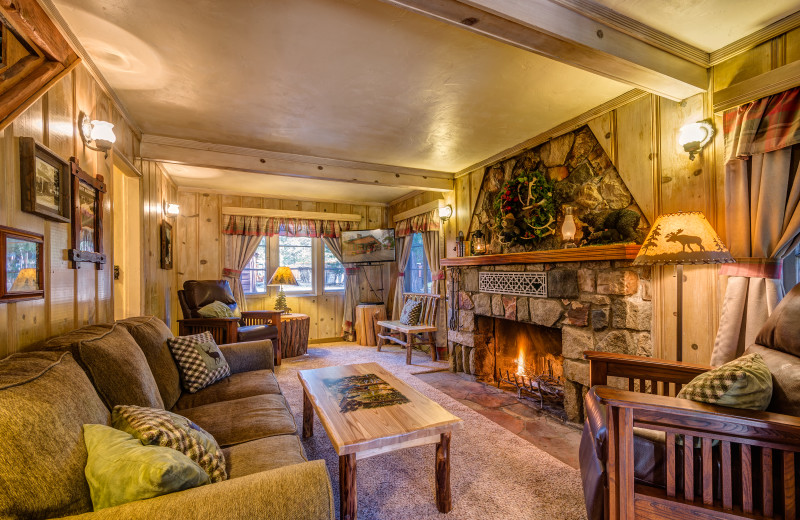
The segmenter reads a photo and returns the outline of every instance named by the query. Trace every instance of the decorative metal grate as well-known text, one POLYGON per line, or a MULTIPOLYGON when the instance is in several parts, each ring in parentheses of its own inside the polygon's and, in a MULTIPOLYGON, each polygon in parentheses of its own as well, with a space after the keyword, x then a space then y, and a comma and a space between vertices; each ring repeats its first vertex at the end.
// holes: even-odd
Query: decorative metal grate
POLYGON ((516 272, 479 272, 479 290, 482 292, 526 296, 547 298, 547 280, 546 273, 516 272))

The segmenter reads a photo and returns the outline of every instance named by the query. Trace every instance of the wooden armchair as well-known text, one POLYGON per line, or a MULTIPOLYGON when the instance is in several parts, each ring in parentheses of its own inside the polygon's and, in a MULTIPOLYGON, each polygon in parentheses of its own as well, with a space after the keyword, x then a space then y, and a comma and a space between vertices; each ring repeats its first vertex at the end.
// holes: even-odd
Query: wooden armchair
POLYGON ((760 518, 797 519, 796 503, 798 458, 794 454, 800 450, 800 418, 777 413, 734 409, 675 398, 681 387, 711 367, 617 354, 587 351, 584 356, 590 361, 590 390, 585 399, 587 418, 581 445, 581 467, 590 518, 628 519, 639 518, 709 519, 760 518), (661 442, 661 452, 642 449, 642 432, 642 428, 661 442), (591 478, 592 467, 596 461, 605 473, 605 478, 591 478), (592 497, 586 483, 600 483, 599 493, 592 497), (627 384, 627 391, 607 386, 610 382, 627 384), (648 474, 646 457, 653 457, 648 474), (603 504, 591 504, 592 498, 603 500, 603 504), (610 376, 622 379, 609 381, 610 376))
POLYGON ((220 301, 235 310, 237 304, 226 280, 193 280, 184 282, 184 289, 177 292, 184 319, 179 320, 179 335, 190 335, 209 331, 218 344, 223 344, 268 339, 272 340, 276 366, 281 364, 281 311, 272 310, 242 311, 241 318, 210 318, 202 317, 197 313, 198 309, 214 301, 220 301))

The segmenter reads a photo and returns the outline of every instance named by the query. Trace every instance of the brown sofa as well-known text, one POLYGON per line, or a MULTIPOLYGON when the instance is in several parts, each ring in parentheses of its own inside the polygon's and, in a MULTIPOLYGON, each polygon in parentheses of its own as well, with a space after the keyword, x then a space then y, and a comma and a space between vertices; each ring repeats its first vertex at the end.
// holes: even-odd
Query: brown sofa
POLYGON ((331 483, 323 460, 307 461, 297 433, 295 421, 273 373, 272 347, 269 340, 219 346, 231 367, 232 375, 192 395, 181 391, 179 372, 165 343, 173 334, 159 318, 140 317, 109 324, 84 327, 46 341, 38 351, 14 355, 0 361, 0 433, 4 439, 0 449, 0 518, 51 518, 76 515, 81 518, 119 518, 334 519, 331 483), (82 424, 110 424, 110 409, 119 403, 167 409, 186 416, 213 435, 223 448, 229 477, 226 481, 93 512, 84 472, 87 456, 82 433, 82 424))
POLYGON ((674 397, 680 387, 712 367, 656 359, 588 351, 584 354, 590 362, 590 390, 584 399, 586 416, 580 448, 580 462, 587 513, 590 520, 617 518, 620 510, 633 507, 636 516, 647 517, 650 508, 659 509, 659 518, 755 518, 794 517, 795 499, 795 475, 800 470, 800 392, 800 288, 798 284, 779 304, 744 354, 760 353, 772 374, 773 394, 766 412, 743 410, 694 402, 674 397), (688 451, 679 435, 668 451, 665 432, 690 436, 694 441, 688 451), (606 386, 612 382, 622 382, 626 391, 606 386), (612 451, 619 453, 616 464, 609 463, 612 451), (622 414, 629 414, 631 424, 622 424, 622 414), (632 457, 619 452, 628 449, 632 457), (771 464, 775 474, 765 469, 771 464), (614 440, 609 431, 616 431, 614 440))

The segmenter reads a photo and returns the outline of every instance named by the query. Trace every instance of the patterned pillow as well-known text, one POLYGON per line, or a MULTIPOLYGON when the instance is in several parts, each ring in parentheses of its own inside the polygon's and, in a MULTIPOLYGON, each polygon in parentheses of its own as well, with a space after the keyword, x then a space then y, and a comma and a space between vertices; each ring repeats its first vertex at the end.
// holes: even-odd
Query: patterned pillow
POLYGON ((193 393, 219 380, 231 375, 229 365, 214 340, 210 332, 204 332, 196 335, 178 337, 167 339, 167 343, 182 372, 183 386, 188 392, 193 393))
POLYGON ((414 326, 418 324, 422 308, 422 303, 417 301, 409 300, 404 305, 400 318, 402 324, 414 326))
POLYGON ((174 449, 186 455, 207 473, 212 483, 227 479, 225 458, 223 453, 213 436, 185 417, 164 410, 127 405, 118 405, 113 408, 111 422, 113 427, 131 434, 145 445, 156 445, 174 449))
POLYGON ((766 364, 760 354, 756 353, 743 356, 698 376, 682 388, 677 397, 702 402, 743 409, 765 410, 770 403, 773 387, 772 376, 766 364))
POLYGON ((201 317, 210 318, 223 318, 234 317, 234 311, 227 305, 219 301, 215 301, 196 310, 201 317))

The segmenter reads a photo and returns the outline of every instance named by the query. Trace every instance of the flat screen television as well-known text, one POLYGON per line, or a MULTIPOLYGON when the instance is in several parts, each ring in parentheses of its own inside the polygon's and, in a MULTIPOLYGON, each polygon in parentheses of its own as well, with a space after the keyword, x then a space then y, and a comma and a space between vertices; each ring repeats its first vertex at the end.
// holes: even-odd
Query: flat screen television
POLYGON ((394 229, 375 229, 371 230, 341 231, 342 253, 342 263, 350 263, 389 262, 396 260, 395 238, 394 229))

